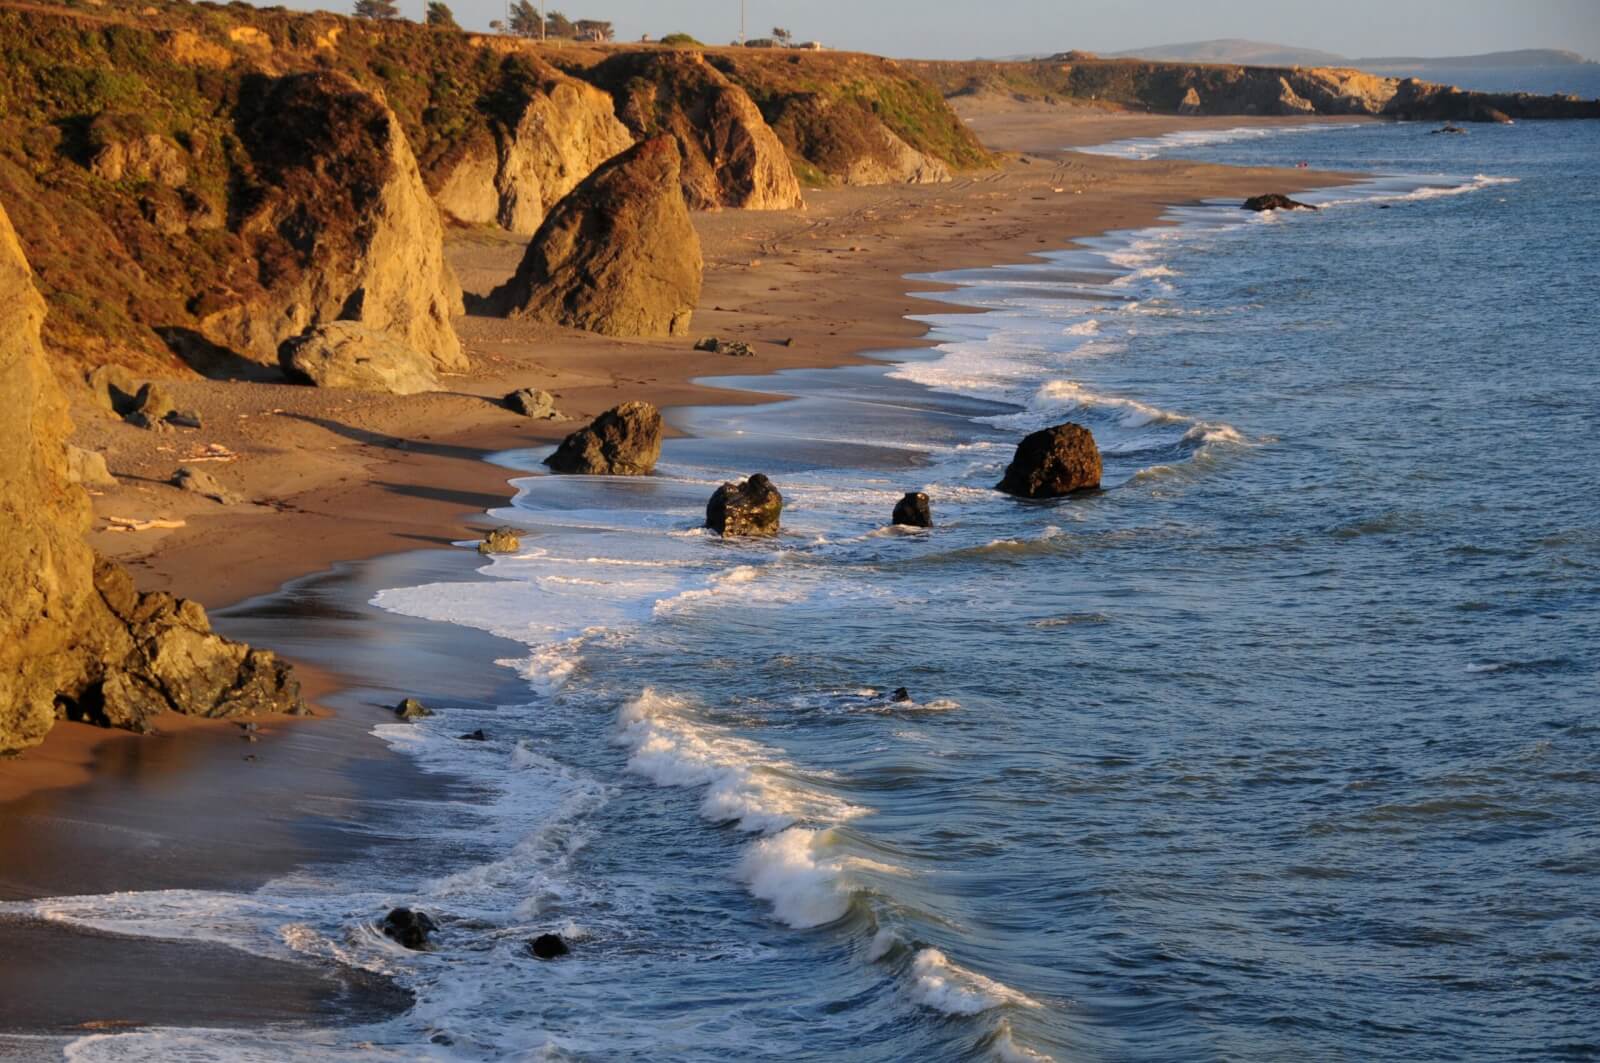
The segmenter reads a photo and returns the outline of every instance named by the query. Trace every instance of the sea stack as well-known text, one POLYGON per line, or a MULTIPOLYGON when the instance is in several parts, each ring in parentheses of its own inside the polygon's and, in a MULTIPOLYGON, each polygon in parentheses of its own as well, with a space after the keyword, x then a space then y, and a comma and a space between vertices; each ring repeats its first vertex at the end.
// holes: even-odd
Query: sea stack
POLYGON ((1090 430, 1078 424, 1067 423, 1042 430, 1027 436, 1018 446, 1014 457, 997 489, 1019 497, 1036 499, 1061 497, 1080 491, 1099 488, 1102 472, 1101 455, 1090 430))
POLYGON ((779 533, 783 496, 764 474, 756 474, 741 483, 724 483, 712 496, 707 505, 706 527, 725 537, 773 537, 779 533))

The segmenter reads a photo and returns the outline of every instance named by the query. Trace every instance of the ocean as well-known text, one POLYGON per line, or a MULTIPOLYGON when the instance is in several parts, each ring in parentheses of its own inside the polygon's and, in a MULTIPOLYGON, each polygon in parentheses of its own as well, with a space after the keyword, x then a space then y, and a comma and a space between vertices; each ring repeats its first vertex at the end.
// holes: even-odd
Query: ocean
POLYGON ((1369 181, 1299 196, 1322 211, 1251 215, 1230 202, 1174 206, 1158 228, 1108 234, 1022 262, 948 273, 922 314, 936 346, 880 353, 877 364, 722 380, 787 402, 678 410, 656 477, 613 481, 541 475, 542 450, 501 454, 518 494, 494 519, 523 529, 523 548, 466 579, 416 566, 373 598, 389 614, 492 633, 503 657, 426 660, 432 719, 377 725, 376 735, 451 783, 448 794, 338 809, 340 820, 385 840, 368 855, 287 876, 248 894, 188 890, 7 905, 104 930, 220 941, 254 952, 386 972, 418 994, 407 1015, 360 1029, 108 1032, 75 1041, 72 1059, 1282 1060, 1532 1060, 1600 1058, 1600 313, 1600 126, 1528 122, 1442 137, 1412 123, 1209 133, 1107 145, 1108 153, 1369 172, 1369 181), (1066 420, 1090 426, 1105 455, 1104 491, 1054 503, 1017 502, 991 490, 1023 433, 1066 420), (775 542, 721 542, 699 528, 706 499, 722 480, 761 471, 785 493, 784 535, 775 542), (443 924, 436 952, 406 953, 377 933, 375 919, 401 902, 424 908, 443 924), (885 527, 906 490, 930 493, 937 527, 925 532, 885 527), (525 953, 528 937, 552 930, 571 940, 573 955, 547 964, 525 953), (451 694, 466 675, 492 675, 497 697, 451 694))

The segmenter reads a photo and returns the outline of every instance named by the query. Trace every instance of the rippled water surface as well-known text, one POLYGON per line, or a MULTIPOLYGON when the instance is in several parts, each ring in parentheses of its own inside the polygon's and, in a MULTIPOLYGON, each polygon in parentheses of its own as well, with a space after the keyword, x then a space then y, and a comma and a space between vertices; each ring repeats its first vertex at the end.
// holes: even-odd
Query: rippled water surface
MULTIPOLYGON (((189 925, 248 947, 389 970, 420 994, 415 1012, 377 1029, 232 1039, 232 1053, 336 1055, 367 1040, 369 1057, 655 1059, 1574 1059, 1600 1056, 1600 680, 1600 396, 1597 392, 1600 128, 1527 122, 1449 138, 1395 125, 1135 145, 1131 151, 1372 171, 1368 184, 1305 195, 1321 213, 1251 217, 1226 204, 1175 208, 1160 229, 1112 235, 1022 264, 956 273, 927 316, 939 347, 885 355, 882 365, 728 381, 795 397, 767 407, 680 410, 656 478, 609 482, 533 475, 540 453, 505 456, 530 473, 501 519, 524 526, 524 553, 492 562, 487 580, 392 587, 376 599, 387 610, 486 629, 528 647, 501 663, 518 694, 501 704, 462 701, 421 725, 379 728, 426 767, 470 780, 470 797, 427 808, 422 842, 326 877, 310 871, 250 895, 136 895, 57 906, 68 917, 143 933, 189 925), (1054 503, 1019 503, 991 490, 1021 433, 1067 419, 1091 426, 1106 455, 1104 492, 1054 503), (777 543, 722 543, 698 530, 706 496, 723 478, 760 471, 786 493, 785 534, 777 543), (443 914, 449 947, 423 957, 399 953, 360 920, 402 898, 443 914), (911 488, 931 494, 938 526, 929 533, 883 528, 896 498, 911 488), (572 959, 542 966, 520 952, 527 934, 549 928, 576 939, 572 959), (490 743, 453 740, 481 725, 490 743)), ((179 1034, 85 1042, 83 1056, 160 1054, 179 1034)))

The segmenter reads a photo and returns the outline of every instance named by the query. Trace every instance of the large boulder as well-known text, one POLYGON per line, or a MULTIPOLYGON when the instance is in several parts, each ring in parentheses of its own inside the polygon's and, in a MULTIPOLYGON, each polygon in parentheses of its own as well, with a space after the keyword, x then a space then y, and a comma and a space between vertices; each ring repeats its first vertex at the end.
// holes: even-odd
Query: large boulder
POLYGON ((500 91, 494 96, 494 136, 465 146, 446 171, 434 196, 442 209, 460 221, 477 224, 493 224, 518 234, 533 234, 549 210, 604 162, 631 147, 635 139, 615 115, 612 99, 604 90, 562 73, 536 57, 523 55, 508 58, 500 91))
POLYGON ((803 208, 802 192, 785 148, 747 92, 706 61, 699 51, 640 51, 617 54, 595 68, 590 75, 613 91, 621 118, 639 139, 665 133, 676 139, 681 158, 680 177, 686 202, 694 209, 738 208, 764 210, 803 208))
POLYGON ((703 268, 700 245, 679 187, 678 151, 672 139, 664 136, 641 143, 600 168, 554 208, 531 241, 514 277, 490 294, 488 308, 509 317, 540 320, 615 336, 660 337, 686 334, 701 288, 703 268))
POLYGON ((641 476, 650 474, 660 457, 662 421, 659 411, 648 402, 630 401, 603 413, 587 427, 569 435, 554 453, 543 463, 559 474, 641 476))
POLYGON ((288 378, 325 388, 374 391, 406 395, 438 390, 439 384, 432 359, 401 342, 389 333, 376 331, 352 321, 337 321, 313 327, 301 335, 285 342, 280 352, 280 365, 288 378))
POLYGON ((467 364, 450 319, 462 311, 461 289, 443 254, 443 225, 397 118, 384 102, 341 74, 320 72, 247 80, 235 125, 247 168, 236 200, 249 207, 237 224, 239 233, 257 267, 258 290, 231 297, 224 292, 201 301, 200 330, 209 342, 260 363, 277 364, 281 345, 315 326, 336 321, 353 321, 426 355, 438 370, 461 370, 467 364))
POLYGON ((1067 423, 1029 434, 1018 446, 1014 457, 997 489, 1023 498, 1053 498, 1099 487, 1102 474, 1101 456, 1091 432, 1081 425, 1067 423))
POLYGON ((139 593, 122 566, 96 559, 83 540, 89 517, 87 494, 69 479, 65 439, 71 428, 62 396, 46 364, 38 332, 45 308, 6 214, 0 208, 0 394, 7 396, 8 416, 0 419, 0 752, 40 743, 58 717, 139 730, 150 730, 156 716, 169 710, 212 717, 305 709, 289 667, 273 655, 215 635, 201 606, 161 593, 139 593))
POLYGON ((708 501, 705 526, 724 537, 772 537, 779 534, 783 504, 782 495, 764 474, 756 474, 739 483, 728 482, 720 486, 708 501))

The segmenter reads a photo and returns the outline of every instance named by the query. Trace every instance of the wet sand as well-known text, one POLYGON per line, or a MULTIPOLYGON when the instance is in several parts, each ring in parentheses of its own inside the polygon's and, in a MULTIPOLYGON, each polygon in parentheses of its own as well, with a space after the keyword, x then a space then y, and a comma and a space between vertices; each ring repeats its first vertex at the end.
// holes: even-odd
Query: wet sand
MULTIPOLYGON (((1167 204, 1336 184, 1334 175, 1063 155, 1058 146, 1153 134, 1149 120, 1006 109, 967 117, 998 148, 1023 152, 999 169, 940 185, 811 192, 806 213, 697 215, 708 266, 695 332, 754 342, 754 360, 689 351, 689 341, 617 341, 531 325, 468 316, 458 326, 475 368, 437 394, 398 399, 274 385, 190 380, 173 383, 180 403, 200 408, 206 430, 157 437, 80 408, 79 444, 104 450, 122 485, 96 498, 97 515, 184 519, 185 527, 163 532, 93 533, 96 547, 129 563, 141 585, 194 597, 213 609, 218 630, 277 650, 304 668, 322 719, 268 724, 255 744, 229 723, 186 726, 152 739, 61 726, 42 747, 0 766, 0 899, 166 888, 246 888, 300 865, 335 860, 380 842, 339 813, 381 795, 447 794, 457 783, 426 776, 370 734, 399 697, 439 692, 492 704, 517 681, 509 671, 461 669, 460 662, 508 655, 493 637, 380 613, 366 604, 376 590, 432 570, 438 578, 472 578, 478 558, 466 550, 415 552, 481 534, 485 509, 505 503, 511 473, 483 460, 494 451, 555 441, 575 425, 526 421, 495 401, 512 387, 543 386, 578 420, 632 397, 665 406, 771 401, 696 383, 705 376, 852 363, 865 351, 919 345, 924 327, 904 317, 921 309, 905 274, 1016 261, 1102 231, 1152 225, 1167 204), (236 455, 210 469, 256 502, 225 508, 165 486, 175 464, 211 444, 236 455)), ((49 953, 50 963, 0 964, 0 1031, 80 1029, 83 1022, 248 1024, 406 1006, 392 985, 300 967, 268 974, 252 958, 215 947, 85 935, 56 924, 0 922, 0 954, 49 953), (176 990, 145 999, 90 996, 77 990, 154 963, 175 974, 176 990)), ((467 291, 483 291, 515 268, 522 246, 498 234, 455 232, 450 251, 467 291)))

